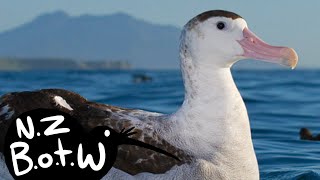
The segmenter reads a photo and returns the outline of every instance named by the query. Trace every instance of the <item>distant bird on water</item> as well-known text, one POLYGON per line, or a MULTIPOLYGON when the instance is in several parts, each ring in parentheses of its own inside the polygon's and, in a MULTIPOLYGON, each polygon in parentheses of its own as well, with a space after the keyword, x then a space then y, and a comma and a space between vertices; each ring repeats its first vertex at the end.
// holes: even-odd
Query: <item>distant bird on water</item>
POLYGON ((309 129, 305 128, 301 128, 300 131, 300 139, 303 140, 309 140, 316 141, 320 141, 320 134, 314 136, 309 129))
POLYGON ((150 82, 154 79, 152 77, 142 73, 136 73, 138 74, 133 74, 133 82, 135 83, 139 83, 150 82))

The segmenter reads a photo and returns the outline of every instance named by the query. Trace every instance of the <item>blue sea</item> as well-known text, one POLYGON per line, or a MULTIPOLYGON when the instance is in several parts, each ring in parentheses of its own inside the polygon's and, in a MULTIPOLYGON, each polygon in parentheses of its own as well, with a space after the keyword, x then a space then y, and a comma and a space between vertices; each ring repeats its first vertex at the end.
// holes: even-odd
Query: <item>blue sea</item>
MULTIPOLYGON (((299 140, 299 131, 301 127, 308 127, 315 133, 320 133, 320 70, 234 70, 233 75, 246 104, 250 119, 254 144, 259 164, 261 179, 320 179, 320 142, 306 141, 299 140)), ((172 113, 181 105, 184 93, 182 79, 179 71, 148 71, 137 70, 133 71, 59 71, 15 72, 0 72, 0 95, 14 91, 22 91, 49 88, 62 88, 76 92, 92 101, 131 108, 138 108, 165 113, 172 113), (151 82, 135 83, 133 79, 133 74, 143 73, 153 78, 151 82)))

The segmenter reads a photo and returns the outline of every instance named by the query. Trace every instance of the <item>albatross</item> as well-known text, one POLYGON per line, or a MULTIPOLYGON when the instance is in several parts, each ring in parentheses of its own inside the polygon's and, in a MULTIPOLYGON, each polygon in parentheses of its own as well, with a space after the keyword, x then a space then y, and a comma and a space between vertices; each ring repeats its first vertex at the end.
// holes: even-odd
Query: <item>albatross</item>
POLYGON ((190 20, 183 28, 180 40, 180 61, 185 90, 183 105, 173 114, 163 114, 141 110, 122 108, 88 101, 76 93, 60 89, 47 89, 29 92, 10 93, 2 96, 0 103, 0 150, 2 151, 5 134, 11 122, 20 114, 29 110, 40 108, 58 109, 68 113, 77 119, 85 129, 89 131, 98 126, 108 126, 119 132, 124 128, 135 127, 133 138, 158 147, 178 157, 180 161, 146 149, 126 145, 120 146, 116 162, 104 179, 247 179, 259 179, 258 165, 252 141, 248 114, 243 100, 234 82, 230 69, 234 63, 242 59, 255 59, 283 65, 294 68, 298 61, 298 56, 292 48, 269 45, 263 41, 250 31, 245 20, 236 13, 220 10, 211 10, 200 14, 190 20))

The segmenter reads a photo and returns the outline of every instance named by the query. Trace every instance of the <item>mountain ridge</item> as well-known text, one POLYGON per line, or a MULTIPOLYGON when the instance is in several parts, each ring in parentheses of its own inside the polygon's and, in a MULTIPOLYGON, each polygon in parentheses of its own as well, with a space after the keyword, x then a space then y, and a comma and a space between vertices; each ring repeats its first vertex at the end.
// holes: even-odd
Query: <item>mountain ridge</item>
POLYGON ((0 33, 0 57, 30 58, 68 58, 80 60, 117 60, 119 59, 128 61, 133 67, 158 69, 169 68, 178 68, 178 47, 179 43, 180 29, 176 27, 168 25, 158 25, 134 18, 124 13, 118 13, 110 15, 104 15, 100 16, 92 15, 70 16, 61 10, 41 15, 29 22, 10 30, 0 33))

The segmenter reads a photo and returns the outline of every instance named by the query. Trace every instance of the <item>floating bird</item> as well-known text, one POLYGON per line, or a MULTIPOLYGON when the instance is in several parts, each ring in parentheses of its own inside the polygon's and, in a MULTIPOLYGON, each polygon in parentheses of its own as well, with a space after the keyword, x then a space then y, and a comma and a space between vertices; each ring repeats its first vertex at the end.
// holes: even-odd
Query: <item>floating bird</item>
POLYGON ((313 136, 313 135, 309 129, 305 128, 301 128, 300 131, 300 139, 303 140, 309 140, 316 141, 320 141, 320 134, 319 134, 315 136, 313 136))
POLYGON ((134 74, 132 78, 133 78, 133 82, 135 83, 139 83, 150 82, 152 81, 152 77, 145 74, 134 74))
POLYGON ((245 105, 233 79, 230 69, 233 64, 242 59, 257 59, 280 64, 294 68, 298 61, 298 56, 292 48, 275 46, 267 44, 250 31, 245 20, 237 14, 222 10, 212 10, 200 14, 193 18, 184 26, 181 37, 180 50, 180 61, 185 90, 185 96, 184 101, 180 108, 174 113, 167 115, 139 110, 123 108, 91 102, 74 93, 63 90, 43 90, 32 92, 11 93, 1 97, 0 112, 0 125, 1 139, 3 139, 8 124, 19 114, 25 111, 39 107, 56 108, 67 112, 77 118, 85 129, 89 130, 102 125, 108 126, 120 132, 122 128, 136 127, 137 133, 131 137, 160 148, 178 157, 180 161, 152 151, 136 147, 126 146, 120 146, 116 162, 114 166, 104 178, 109 179, 192 179, 259 179, 258 165, 252 142, 249 120, 245 105))

